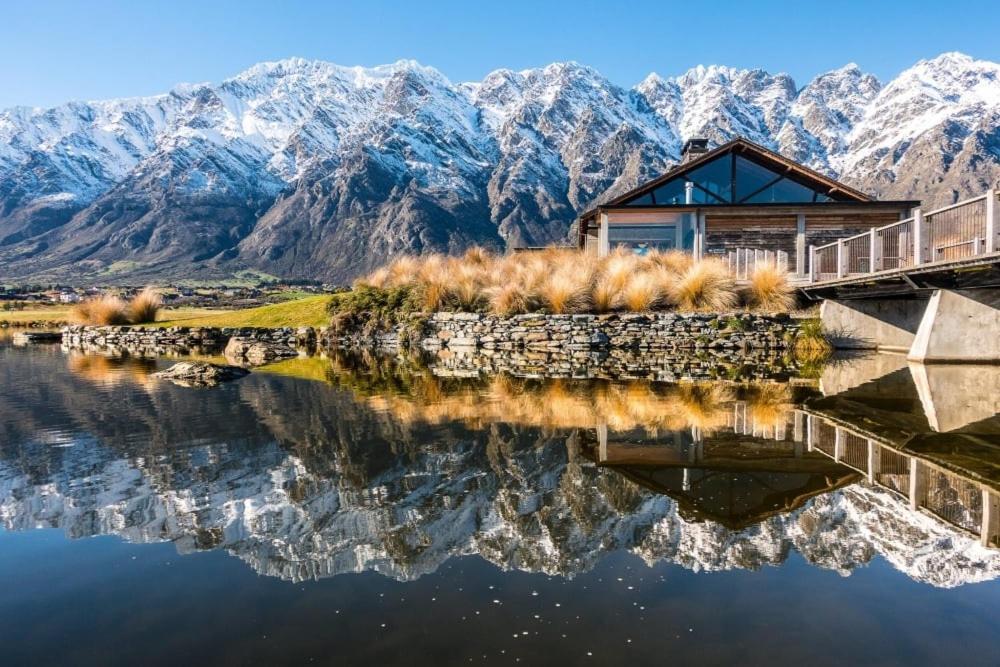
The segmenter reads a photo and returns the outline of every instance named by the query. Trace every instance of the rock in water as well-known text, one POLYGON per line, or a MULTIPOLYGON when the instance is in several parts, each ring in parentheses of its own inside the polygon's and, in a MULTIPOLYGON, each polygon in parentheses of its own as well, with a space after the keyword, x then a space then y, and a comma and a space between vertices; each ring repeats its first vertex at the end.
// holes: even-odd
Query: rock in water
POLYGON ((279 360, 299 356, 296 351, 287 345, 270 342, 249 340, 237 337, 231 338, 224 351, 224 355, 228 361, 242 365, 259 366, 279 360))
POLYGON ((202 387, 215 386, 222 382, 238 379, 248 374, 247 370, 236 366, 220 365, 204 362, 180 362, 175 364, 168 369, 154 374, 158 378, 168 380, 178 385, 192 387, 202 387))

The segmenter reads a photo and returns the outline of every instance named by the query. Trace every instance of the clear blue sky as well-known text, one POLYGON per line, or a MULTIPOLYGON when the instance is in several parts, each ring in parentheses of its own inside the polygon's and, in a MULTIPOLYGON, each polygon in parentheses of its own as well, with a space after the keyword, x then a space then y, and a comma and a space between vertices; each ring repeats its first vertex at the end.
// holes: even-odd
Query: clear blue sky
POLYGON ((96 99, 164 92, 177 82, 219 81, 259 61, 296 56, 327 60, 346 65, 375 65, 409 57, 439 69, 453 81, 476 80, 497 67, 519 69, 572 59, 593 66, 619 85, 632 86, 651 71, 673 76, 696 64, 723 64, 789 72, 801 87, 814 75, 853 61, 885 81, 920 59, 957 49, 976 57, 1000 61, 1000 14, 996 1, 949 0, 899 2, 839 0, 832 2, 708 2, 701 0, 622 3, 613 0, 552 2, 546 0, 365 2, 241 1, 135 0, 131 2, 7 0, 0 9, 0 108, 18 104, 48 106, 72 99, 96 99))

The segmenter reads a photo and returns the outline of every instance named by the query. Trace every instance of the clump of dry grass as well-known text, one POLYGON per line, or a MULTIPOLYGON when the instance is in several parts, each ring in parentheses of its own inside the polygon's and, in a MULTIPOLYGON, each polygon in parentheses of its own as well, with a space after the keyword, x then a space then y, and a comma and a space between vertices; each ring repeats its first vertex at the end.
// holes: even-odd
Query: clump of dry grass
MULTIPOLYGON (((727 266, 718 260, 710 259, 695 262, 691 256, 681 251, 655 252, 640 256, 619 248, 602 259, 574 249, 548 248, 539 252, 522 252, 499 256, 477 247, 458 258, 437 254, 400 257, 355 284, 387 290, 407 287, 417 298, 426 312, 439 310, 488 311, 505 316, 542 310, 553 313, 609 312, 624 311, 636 312, 674 308, 691 311, 724 312, 738 306, 741 297, 727 266)), ((787 310, 793 303, 792 292, 784 275, 775 268, 766 267, 758 270, 743 296, 749 308, 770 311, 787 310)))
POLYGON ((582 312, 590 310, 592 285, 593 261, 583 260, 583 254, 574 251, 556 250, 546 250, 533 262, 539 265, 535 270, 539 276, 536 289, 543 304, 549 312, 556 313, 582 312))
POLYGON ((113 295, 102 295, 84 301, 73 307, 70 312, 70 317, 72 321, 78 324, 101 326, 122 325, 129 323, 128 306, 121 298, 113 295))
POLYGON ((756 268, 750 277, 745 297, 749 307, 766 312, 786 312, 792 309, 795 304, 794 288, 789 284, 787 273, 774 264, 766 264, 756 268))
POLYGON ((650 311, 660 304, 662 295, 661 286, 655 275, 650 272, 641 272, 629 279, 622 292, 622 300, 629 311, 635 312, 650 311))
POLYGON ((790 385, 775 383, 758 383, 749 386, 746 398, 750 417, 757 426, 772 429, 780 428, 787 423, 794 407, 791 392, 790 385))
POLYGON ((669 289, 670 300, 678 309, 688 311, 723 312, 732 309, 738 302, 735 282, 728 269, 722 262, 714 259, 707 259, 691 265, 669 289))
POLYGON ((141 324, 154 322, 162 305, 162 299, 159 293, 151 287, 147 287, 132 298, 128 305, 127 314, 129 321, 133 324, 141 324))
POLYGON ((592 291, 592 301, 596 312, 607 312, 621 308, 623 304, 623 293, 629 282, 636 272, 637 268, 637 258, 631 254, 616 250, 599 262, 592 291))
POLYGON ((657 252, 651 253, 647 256, 649 263, 653 266, 664 270, 668 275, 680 276, 690 269, 694 262, 693 256, 680 250, 671 250, 666 252, 657 252))
POLYGON ((106 326, 149 323, 155 321, 162 304, 162 298, 154 288, 146 287, 127 303, 117 295, 106 294, 83 301, 73 307, 70 312, 70 318, 74 323, 95 326, 106 326))

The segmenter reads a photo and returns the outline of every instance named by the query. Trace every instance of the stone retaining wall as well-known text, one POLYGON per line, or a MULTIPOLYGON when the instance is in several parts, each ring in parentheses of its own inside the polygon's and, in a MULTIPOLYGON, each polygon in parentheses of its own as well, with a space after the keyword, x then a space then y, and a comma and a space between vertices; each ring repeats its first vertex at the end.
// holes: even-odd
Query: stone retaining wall
POLYGON ((790 347, 799 331, 799 323, 786 315, 774 316, 738 313, 720 315, 668 313, 589 315, 556 315, 534 314, 505 318, 487 314, 439 312, 434 314, 419 327, 401 325, 394 331, 370 337, 351 336, 332 339, 329 343, 346 346, 363 345, 393 349, 410 344, 430 351, 476 349, 495 351, 569 352, 625 349, 642 351, 707 350, 744 353, 749 350, 784 350, 790 347))
POLYGON ((138 356, 156 356, 170 354, 187 354, 192 353, 215 354, 221 352, 233 338, 270 345, 288 346, 292 348, 315 345, 318 333, 311 327, 297 328, 240 328, 174 327, 161 328, 136 326, 67 326, 62 329, 62 344, 66 347, 115 353, 123 352, 138 356))
POLYGON ((551 351, 466 349, 453 351, 446 348, 438 351, 428 363, 433 374, 442 377, 475 377, 504 373, 523 378, 570 378, 574 379, 643 380, 662 382, 675 382, 687 380, 713 380, 720 379, 743 382, 759 380, 787 381, 801 373, 793 359, 776 351, 764 349, 738 350, 649 350, 613 349, 605 351, 551 351))

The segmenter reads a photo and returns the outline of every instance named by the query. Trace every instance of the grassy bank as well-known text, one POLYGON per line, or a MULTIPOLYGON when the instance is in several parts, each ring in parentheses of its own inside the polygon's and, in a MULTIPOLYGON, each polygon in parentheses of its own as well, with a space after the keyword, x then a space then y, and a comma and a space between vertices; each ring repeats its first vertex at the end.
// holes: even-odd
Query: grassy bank
POLYGON ((331 299, 331 295, 318 295, 247 309, 240 310, 182 314, 180 311, 161 311, 161 317, 166 318, 156 322, 153 326, 222 327, 277 327, 324 326, 329 323, 329 315, 327 309, 331 299))
MULTIPOLYGON (((51 323, 55 325, 72 321, 71 313, 72 307, 67 305, 65 306, 47 306, 29 309, 0 312, 0 322, 5 321, 13 325, 35 322, 51 323)), ((158 316, 161 319, 186 319, 213 316, 227 311, 198 308, 179 308, 168 310, 161 310, 158 316)))
POLYGON ((5 321, 12 324, 21 324, 33 322, 64 322, 69 320, 70 306, 46 306, 42 307, 19 310, 0 311, 0 321, 5 321))
MULTIPOLYGON (((240 310, 225 310, 197 308, 160 309, 155 322, 146 326, 231 327, 273 327, 326 326, 330 320, 327 310, 331 297, 327 295, 312 295, 275 304, 240 310)), ((53 306, 15 311, 0 312, 0 321, 6 321, 13 325, 34 322, 47 322, 55 326, 72 320, 71 306, 53 306)))

